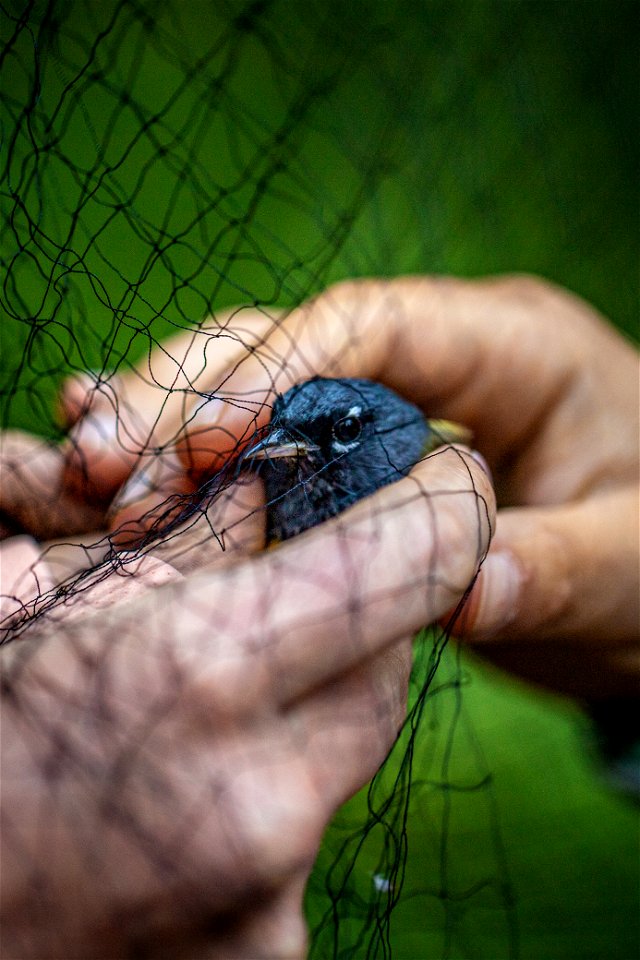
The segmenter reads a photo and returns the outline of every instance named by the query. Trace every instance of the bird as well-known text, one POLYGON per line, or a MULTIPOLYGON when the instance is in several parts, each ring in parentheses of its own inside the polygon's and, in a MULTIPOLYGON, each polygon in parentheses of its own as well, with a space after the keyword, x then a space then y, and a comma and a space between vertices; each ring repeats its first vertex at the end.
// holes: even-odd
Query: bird
POLYGON ((288 539, 337 515, 358 501, 406 475, 417 462, 437 447, 455 442, 468 443, 472 433, 463 425, 440 419, 427 419, 419 408, 379 382, 358 378, 330 378, 318 376, 295 385, 275 399, 266 435, 244 451, 242 458, 264 480, 267 502, 267 542, 271 545, 288 539))

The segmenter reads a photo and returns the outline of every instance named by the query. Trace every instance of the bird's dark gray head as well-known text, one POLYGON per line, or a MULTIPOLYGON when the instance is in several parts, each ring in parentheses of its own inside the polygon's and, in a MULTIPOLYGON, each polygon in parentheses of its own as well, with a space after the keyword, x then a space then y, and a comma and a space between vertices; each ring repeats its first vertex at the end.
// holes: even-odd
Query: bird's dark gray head
POLYGON ((441 421, 428 422, 419 409, 384 386, 364 379, 339 379, 315 378, 293 387, 275 400, 268 434, 243 455, 257 465, 266 485, 269 540, 284 540, 337 514, 358 500, 405 475, 422 456, 439 444, 462 438, 461 431, 452 436, 446 429, 455 426, 441 421), (441 431, 433 426, 440 423, 441 431))

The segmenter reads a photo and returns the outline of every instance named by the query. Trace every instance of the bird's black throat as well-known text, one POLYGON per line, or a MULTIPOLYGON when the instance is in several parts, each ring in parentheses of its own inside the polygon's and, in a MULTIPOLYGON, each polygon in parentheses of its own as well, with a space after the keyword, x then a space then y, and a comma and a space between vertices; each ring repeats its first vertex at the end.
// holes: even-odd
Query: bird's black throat
POLYGON ((267 542, 286 540, 338 514, 354 500, 353 496, 340 495, 341 474, 343 470, 336 469, 336 465, 326 464, 321 456, 308 454, 297 457, 262 460, 258 471, 264 482, 267 501, 267 542))

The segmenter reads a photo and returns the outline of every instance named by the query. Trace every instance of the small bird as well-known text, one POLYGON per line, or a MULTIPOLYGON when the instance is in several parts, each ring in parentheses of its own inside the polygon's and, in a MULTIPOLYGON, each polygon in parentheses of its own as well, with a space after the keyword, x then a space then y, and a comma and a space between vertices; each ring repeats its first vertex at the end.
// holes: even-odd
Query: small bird
POLYGON ((406 475, 421 458, 439 446, 454 442, 469 442, 472 434, 466 427, 444 420, 428 420, 418 408, 381 384, 364 379, 347 378, 339 379, 316 377, 293 387, 275 400, 267 434, 241 456, 254 463, 265 483, 267 499, 267 538, 269 543, 283 541, 338 514, 359 500, 406 475))

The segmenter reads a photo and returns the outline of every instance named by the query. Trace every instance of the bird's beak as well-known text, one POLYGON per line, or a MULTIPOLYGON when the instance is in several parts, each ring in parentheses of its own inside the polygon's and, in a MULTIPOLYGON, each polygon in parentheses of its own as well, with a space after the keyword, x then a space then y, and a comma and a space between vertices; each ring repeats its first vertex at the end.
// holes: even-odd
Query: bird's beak
POLYGON ((243 454, 243 459, 262 460, 281 458, 298 458, 306 456, 308 453, 317 451, 321 448, 302 438, 298 439, 291 439, 291 435, 284 430, 277 428, 261 441, 252 447, 243 454))
POLYGON ((430 429, 434 436, 434 440, 444 445, 452 443, 470 444, 473 438, 473 432, 467 427, 452 421, 440 419, 429 419, 427 422, 430 429))

